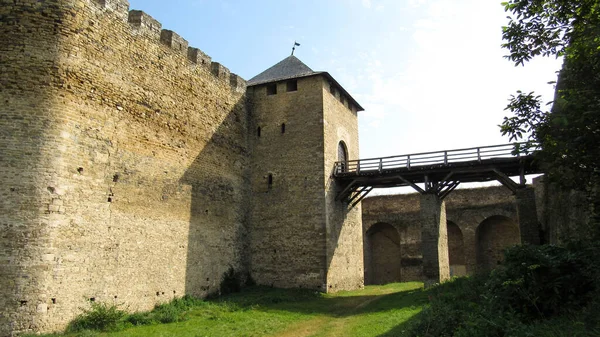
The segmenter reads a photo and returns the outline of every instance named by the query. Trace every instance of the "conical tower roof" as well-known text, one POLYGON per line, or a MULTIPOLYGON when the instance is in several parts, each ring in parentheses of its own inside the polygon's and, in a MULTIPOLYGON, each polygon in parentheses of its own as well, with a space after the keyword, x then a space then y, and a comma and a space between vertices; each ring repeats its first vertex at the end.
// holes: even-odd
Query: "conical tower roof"
POLYGON ((320 71, 314 71, 309 67, 293 55, 291 55, 246 82, 249 87, 267 83, 318 75, 326 77, 328 81, 337 87, 354 105, 358 111, 363 111, 363 108, 328 72, 320 71))
POLYGON ((320 72, 315 72, 309 67, 293 55, 287 57, 278 63, 254 77, 247 82, 249 86, 282 80, 303 77, 317 74, 320 72))

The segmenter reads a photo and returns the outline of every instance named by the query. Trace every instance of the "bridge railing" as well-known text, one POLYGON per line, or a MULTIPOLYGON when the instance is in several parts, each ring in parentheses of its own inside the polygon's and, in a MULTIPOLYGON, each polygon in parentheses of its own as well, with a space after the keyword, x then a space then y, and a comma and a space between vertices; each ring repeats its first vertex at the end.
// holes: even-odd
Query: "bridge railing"
POLYGON ((525 150, 514 153, 516 148, 524 148, 519 146, 526 143, 518 143, 514 144, 508 144, 441 151, 429 152, 386 157, 355 160, 351 160, 344 162, 335 162, 335 174, 348 173, 373 172, 379 172, 403 168, 408 169, 420 166, 447 165, 454 163, 475 161, 480 162, 484 160, 500 158, 510 158, 519 157, 523 154, 526 154, 525 150))

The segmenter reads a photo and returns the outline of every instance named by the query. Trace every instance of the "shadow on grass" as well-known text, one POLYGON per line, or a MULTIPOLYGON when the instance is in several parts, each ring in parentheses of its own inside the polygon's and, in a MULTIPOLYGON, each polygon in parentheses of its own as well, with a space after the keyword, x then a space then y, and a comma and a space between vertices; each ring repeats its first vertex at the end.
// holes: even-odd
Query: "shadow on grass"
MULTIPOLYGON (((229 295, 210 301, 216 303, 225 303, 236 306, 242 309, 246 308, 265 311, 287 311, 305 314, 319 314, 337 318, 360 314, 365 314, 407 308, 422 307, 427 301, 426 291, 421 290, 419 285, 414 284, 408 287, 401 287, 397 290, 390 288, 387 292, 364 295, 359 295, 354 292, 331 294, 323 294, 312 290, 296 289, 281 289, 257 286, 245 289, 239 293, 229 295)), ((368 289, 360 292, 368 292, 368 289)))

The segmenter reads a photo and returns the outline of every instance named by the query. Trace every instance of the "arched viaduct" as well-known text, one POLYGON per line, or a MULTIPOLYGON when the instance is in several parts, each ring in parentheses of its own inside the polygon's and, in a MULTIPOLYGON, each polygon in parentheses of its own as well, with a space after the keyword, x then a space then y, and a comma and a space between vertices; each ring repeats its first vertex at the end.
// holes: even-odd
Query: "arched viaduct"
MULTIPOLYGON (((478 270, 490 269, 501 260, 503 249, 521 242, 516 198, 510 190, 502 186, 494 187, 456 190, 445 199, 449 264, 451 277, 471 274, 478 270)), ((422 232, 423 220, 420 210, 422 197, 418 194, 402 194, 387 196, 378 196, 366 198, 362 201, 365 275, 365 284, 380 284, 392 282, 421 281, 425 279, 423 271, 422 232)))

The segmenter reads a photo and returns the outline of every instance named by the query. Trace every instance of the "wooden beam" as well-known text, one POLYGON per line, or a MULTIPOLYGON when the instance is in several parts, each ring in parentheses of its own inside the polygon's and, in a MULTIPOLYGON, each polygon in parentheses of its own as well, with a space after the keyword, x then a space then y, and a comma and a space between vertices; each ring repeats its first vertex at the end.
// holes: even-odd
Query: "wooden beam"
POLYGON ((500 171, 496 169, 492 170, 497 176, 497 180, 503 185, 508 188, 515 194, 518 188, 520 186, 511 179, 510 178, 500 171))
MULTIPOLYGON (((350 208, 352 208, 366 197, 373 188, 374 187, 370 187, 366 189, 366 192, 363 193, 360 198, 359 198, 353 203, 352 204, 350 208)), ((365 189, 363 189, 364 192, 365 189)))
POLYGON ((396 177, 408 185, 412 187, 418 192, 423 194, 425 191, 417 185, 407 180, 403 177, 399 175, 396 176, 396 177))
POLYGON ((354 184, 354 183, 358 180, 354 179, 346 186, 344 190, 343 190, 337 195, 335 200, 337 201, 342 200, 346 198, 346 194, 350 194, 348 192, 350 191, 354 184))

